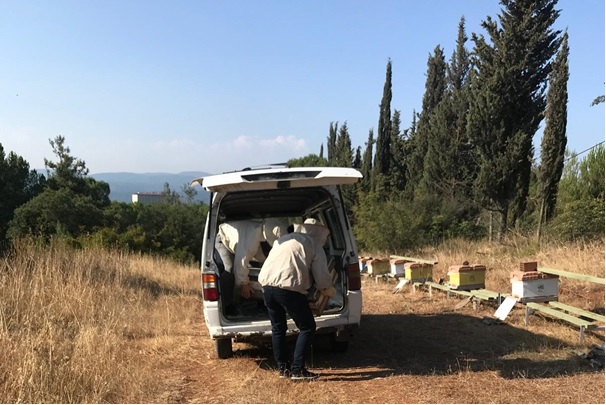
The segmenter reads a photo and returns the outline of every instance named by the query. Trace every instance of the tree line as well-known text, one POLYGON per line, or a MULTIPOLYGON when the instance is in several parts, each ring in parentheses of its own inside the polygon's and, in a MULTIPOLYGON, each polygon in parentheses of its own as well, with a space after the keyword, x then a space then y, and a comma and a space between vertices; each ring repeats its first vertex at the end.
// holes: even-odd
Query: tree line
MULTIPOLYGON (((331 122, 326 143, 327 155, 324 159, 324 144, 320 148, 320 154, 290 161, 291 165, 323 164, 359 168, 364 176, 359 185, 344 187, 343 194, 354 217, 356 235, 361 247, 369 250, 394 249, 437 242, 452 237, 503 239, 510 232, 552 239, 604 238, 604 146, 598 144, 584 160, 577 160, 567 148, 567 114, 569 66, 568 33, 552 28, 560 13, 556 8, 558 0, 501 0, 501 13, 494 19, 490 17, 480 23, 486 34, 472 33, 469 48, 464 16, 460 19, 454 51, 448 60, 439 44, 428 57, 424 96, 420 113, 413 111, 410 125, 403 129, 401 111, 392 108, 392 61, 388 59, 376 135, 370 128, 365 147, 352 148, 347 123, 331 122), (540 151, 540 163, 536 163, 533 139, 542 123, 544 127, 540 151)), ((605 101, 602 95, 593 101, 593 105, 605 101)))
MULTIPOLYGON (((501 0, 501 15, 481 22, 486 34, 472 34, 469 48, 464 17, 459 22, 455 48, 448 61, 441 46, 436 46, 428 58, 425 88, 420 112, 413 111, 410 124, 405 128, 400 111, 392 107, 392 61, 388 59, 376 133, 371 127, 364 147, 352 145, 347 122, 330 122, 326 144, 326 158, 323 143, 319 153, 289 160, 289 166, 336 166, 358 168, 364 177, 358 184, 343 186, 341 191, 361 249, 398 251, 457 238, 502 240, 510 232, 543 239, 573 240, 604 238, 604 145, 597 145, 583 158, 567 150, 567 113, 569 65, 568 34, 552 28, 560 13, 556 8, 557 0, 501 0), (540 151, 540 163, 536 163, 532 139, 543 123, 544 127, 540 151)), ((165 203, 145 205, 110 202, 108 184, 89 177, 85 162, 72 156, 61 135, 50 141, 56 161, 45 160, 46 177, 31 169, 24 159, 12 152, 6 154, 0 143, 0 251, 6 248, 12 239, 30 235, 43 240, 60 235, 79 245, 91 243, 171 256, 182 261, 198 260, 207 206, 193 201, 191 190, 183 189, 189 203, 182 203, 177 193, 165 184, 165 203)), ((599 95, 591 104, 602 104, 605 98, 599 95)))
POLYGON ((32 237, 45 241, 58 236, 69 240, 76 246, 95 244, 111 248, 117 248, 146 253, 166 255, 183 262, 194 262, 199 260, 204 222, 208 207, 201 203, 194 203, 191 191, 185 192, 187 203, 182 203, 178 193, 174 191, 166 183, 163 192, 165 202, 154 204, 133 204, 110 201, 110 184, 90 178, 85 162, 72 156, 63 136, 58 136, 49 142, 57 161, 45 160, 47 176, 29 168, 29 164, 21 157, 12 152, 7 155, 0 143, 0 252, 7 249, 13 239, 25 237, 32 237))

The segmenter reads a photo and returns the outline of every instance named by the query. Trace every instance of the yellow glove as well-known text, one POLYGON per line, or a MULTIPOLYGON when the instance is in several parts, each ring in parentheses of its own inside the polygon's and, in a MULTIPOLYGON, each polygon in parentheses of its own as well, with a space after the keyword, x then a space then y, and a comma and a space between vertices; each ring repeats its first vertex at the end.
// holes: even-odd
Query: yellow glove
POLYGON ((336 290, 333 286, 323 289, 320 290, 320 293, 325 296, 330 297, 334 296, 336 294, 336 290))

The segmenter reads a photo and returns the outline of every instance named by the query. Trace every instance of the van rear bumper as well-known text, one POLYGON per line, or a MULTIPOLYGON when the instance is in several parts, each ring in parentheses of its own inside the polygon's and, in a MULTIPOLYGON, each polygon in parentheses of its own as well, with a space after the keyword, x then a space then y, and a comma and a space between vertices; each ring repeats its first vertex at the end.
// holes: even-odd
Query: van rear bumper
MULTIPOLYGON (((269 320, 253 321, 242 320, 236 321, 230 321, 222 317, 218 302, 204 301, 204 315, 206 324, 211 338, 215 339, 226 338, 232 338, 238 341, 243 341, 264 340, 271 339, 271 324, 269 320)), ((360 323, 362 306, 362 291, 348 291, 347 298, 347 310, 341 313, 335 314, 326 314, 315 318, 317 327, 317 334, 337 332, 337 335, 350 335, 352 330, 358 327, 360 323), (346 329, 349 332, 343 334, 346 329)), ((293 321, 289 319, 287 326, 287 335, 293 335, 299 332, 293 321)))

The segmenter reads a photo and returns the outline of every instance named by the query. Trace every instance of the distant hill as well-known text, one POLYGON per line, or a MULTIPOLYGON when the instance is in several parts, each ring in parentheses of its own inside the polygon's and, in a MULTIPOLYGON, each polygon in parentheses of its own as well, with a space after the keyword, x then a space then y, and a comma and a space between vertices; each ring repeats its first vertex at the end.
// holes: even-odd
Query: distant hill
MULTIPOLYGON (((132 193, 143 192, 162 192, 164 188, 164 184, 168 183, 171 190, 183 195, 182 188, 185 184, 189 185, 193 179, 209 175, 209 173, 199 172, 163 173, 141 173, 119 172, 110 172, 106 173, 97 173, 88 175, 96 180, 107 182, 110 186, 110 198, 112 201, 127 202, 132 202, 132 193)), ((196 200, 208 203, 209 197, 209 193, 203 190, 200 186, 196 186, 195 190, 197 191, 196 200)))

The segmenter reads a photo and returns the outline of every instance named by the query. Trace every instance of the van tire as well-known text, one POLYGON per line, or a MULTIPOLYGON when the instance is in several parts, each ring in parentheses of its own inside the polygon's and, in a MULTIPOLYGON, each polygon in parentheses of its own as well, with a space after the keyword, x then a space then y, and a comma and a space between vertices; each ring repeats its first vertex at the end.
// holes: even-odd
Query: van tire
POLYGON ((219 338, 215 340, 216 352, 219 359, 226 359, 232 357, 233 353, 232 348, 232 342, 231 338, 219 338))

